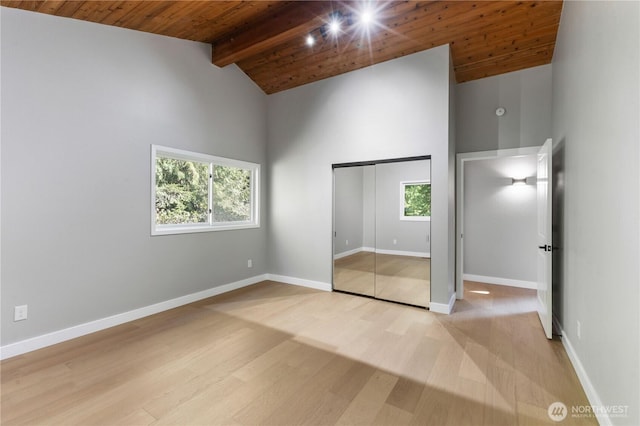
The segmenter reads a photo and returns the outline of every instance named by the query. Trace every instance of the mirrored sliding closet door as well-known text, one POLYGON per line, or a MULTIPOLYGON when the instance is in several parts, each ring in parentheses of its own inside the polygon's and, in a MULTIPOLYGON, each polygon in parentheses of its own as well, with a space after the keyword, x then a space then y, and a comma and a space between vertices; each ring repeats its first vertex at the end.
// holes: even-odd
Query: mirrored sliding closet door
POLYGON ((334 169, 334 262, 333 289, 337 290, 375 297, 375 167, 371 165, 338 168, 334 169))
POLYGON ((421 307, 428 307, 430 296, 430 241, 431 189, 429 156, 414 159, 386 160, 377 162, 334 165, 334 264, 333 289, 421 307))

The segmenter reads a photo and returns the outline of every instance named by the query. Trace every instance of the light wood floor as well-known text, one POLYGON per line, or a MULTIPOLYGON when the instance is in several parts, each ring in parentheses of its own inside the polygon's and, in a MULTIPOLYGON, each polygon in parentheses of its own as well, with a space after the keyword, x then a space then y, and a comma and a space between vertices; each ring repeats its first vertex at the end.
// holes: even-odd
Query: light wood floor
POLYGON ((361 251, 352 255, 341 258, 334 261, 334 278, 333 285, 335 289, 413 305, 427 307, 430 300, 430 259, 417 257, 392 255, 361 251))
POLYGON ((430 259, 417 257, 382 254, 377 253, 375 261, 376 263, 376 271, 375 290, 377 298, 411 304, 419 306, 427 307, 430 300, 430 259))
POLYGON ((360 252, 334 260, 334 266, 333 285, 335 289, 375 297, 375 253, 371 252, 361 251, 360 252))
MULTIPOLYGON (((330 293, 270 282, 265 282, 1 362, 1 424, 110 425, 180 424, 189 425, 407 424, 430 425, 522 425, 553 424, 547 415, 547 406, 557 400, 569 406, 588 404, 560 341, 546 341, 534 310, 535 296, 533 291, 466 282, 466 299, 457 303, 455 312, 448 317, 421 309, 338 293, 330 293)), ((593 419, 567 418, 562 424, 595 423, 593 419)))

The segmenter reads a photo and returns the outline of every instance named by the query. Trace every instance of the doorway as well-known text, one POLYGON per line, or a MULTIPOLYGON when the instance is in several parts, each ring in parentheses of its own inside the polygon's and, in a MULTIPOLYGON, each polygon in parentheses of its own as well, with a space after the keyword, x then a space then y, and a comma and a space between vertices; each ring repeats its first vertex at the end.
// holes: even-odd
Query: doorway
MULTIPOLYGON (((465 246, 465 168, 469 169, 476 166, 478 162, 485 160, 495 160, 537 155, 539 147, 529 147, 525 148, 507 149, 457 154, 456 185, 457 203, 456 220, 456 299, 463 299, 464 295, 465 257, 464 258, 465 246)), ((502 179, 502 182, 493 182, 504 187, 510 187, 515 184, 531 185, 532 182, 525 180, 535 175, 535 171, 531 176, 519 176, 513 175, 509 176, 505 173, 494 179, 502 179)), ((533 288, 533 282, 526 280, 505 279, 494 284, 500 284, 520 287, 533 288)), ((500 242, 486 235, 485 240, 473 244, 484 244, 484 254, 494 254, 493 248, 500 242)), ((480 277, 490 276, 493 281, 498 281, 494 275, 477 273, 475 277, 480 281, 480 277)))

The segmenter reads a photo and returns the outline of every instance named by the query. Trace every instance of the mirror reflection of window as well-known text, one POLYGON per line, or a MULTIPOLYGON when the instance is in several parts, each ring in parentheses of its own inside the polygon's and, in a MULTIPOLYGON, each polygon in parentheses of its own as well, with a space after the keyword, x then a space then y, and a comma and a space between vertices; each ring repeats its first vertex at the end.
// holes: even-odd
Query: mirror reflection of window
POLYGON ((422 182, 401 182, 401 188, 400 192, 401 196, 401 215, 400 220, 430 220, 431 212, 431 183, 424 181, 422 182))

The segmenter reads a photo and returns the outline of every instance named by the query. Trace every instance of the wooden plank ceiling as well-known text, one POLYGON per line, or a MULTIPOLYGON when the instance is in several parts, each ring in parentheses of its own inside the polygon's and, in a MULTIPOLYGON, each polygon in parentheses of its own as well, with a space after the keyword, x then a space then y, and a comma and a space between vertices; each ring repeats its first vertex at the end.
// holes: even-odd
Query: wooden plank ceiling
POLYGON ((552 58, 562 7, 561 1, 307 1, 33 1, 14 1, 1 0, 0 5, 213 44, 213 64, 224 67, 235 62, 265 93, 270 94, 448 43, 451 47, 456 79, 458 83, 550 63, 552 58), (364 6, 375 11, 375 23, 366 30, 358 21, 359 12, 364 6), (340 18, 343 26, 336 37, 327 32, 327 22, 333 17, 340 18), (309 34, 316 42, 311 48, 304 41, 309 34))

